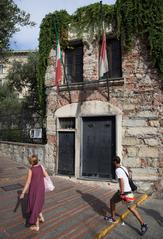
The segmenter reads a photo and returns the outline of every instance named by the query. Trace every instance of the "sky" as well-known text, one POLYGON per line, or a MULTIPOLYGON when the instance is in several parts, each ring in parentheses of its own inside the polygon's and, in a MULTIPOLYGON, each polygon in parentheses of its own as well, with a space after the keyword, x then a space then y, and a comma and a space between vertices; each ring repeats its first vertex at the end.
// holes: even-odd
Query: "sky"
MULTIPOLYGON (((97 0, 13 0, 18 6, 21 10, 25 10, 28 14, 29 12, 31 17, 30 19, 36 23, 36 27, 22 27, 19 32, 15 33, 12 38, 10 42, 11 48, 14 50, 34 50, 38 48, 39 27, 42 21, 46 14, 53 12, 57 10, 61 10, 65 9, 69 14, 73 14, 78 8, 97 2, 101 2, 97 0)), ((102 3, 105 4, 114 4, 116 0, 103 0, 102 3)))

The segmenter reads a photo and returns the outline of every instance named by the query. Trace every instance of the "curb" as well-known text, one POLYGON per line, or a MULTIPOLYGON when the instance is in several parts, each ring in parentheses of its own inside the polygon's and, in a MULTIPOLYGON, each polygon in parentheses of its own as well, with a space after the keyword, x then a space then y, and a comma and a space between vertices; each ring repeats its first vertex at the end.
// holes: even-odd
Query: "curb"
MULTIPOLYGON (((127 215, 131 212, 127 209, 124 213, 120 215, 118 219, 113 224, 109 225, 104 228, 97 234, 95 238, 98 239, 102 239, 114 229, 119 223, 123 221, 123 219, 127 217, 127 215)), ((147 194, 143 194, 136 202, 135 204, 131 206, 131 208, 135 208, 139 205, 143 203, 149 196, 147 194)))

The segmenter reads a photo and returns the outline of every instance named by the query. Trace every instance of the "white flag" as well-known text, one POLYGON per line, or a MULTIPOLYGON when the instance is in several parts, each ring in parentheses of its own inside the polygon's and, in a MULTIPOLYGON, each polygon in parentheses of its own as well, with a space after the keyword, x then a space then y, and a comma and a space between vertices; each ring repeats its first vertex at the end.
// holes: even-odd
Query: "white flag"
POLYGON ((107 56, 106 41, 106 35, 104 31, 103 33, 102 44, 100 54, 100 77, 104 77, 103 76, 107 71, 108 73, 108 61, 107 56))

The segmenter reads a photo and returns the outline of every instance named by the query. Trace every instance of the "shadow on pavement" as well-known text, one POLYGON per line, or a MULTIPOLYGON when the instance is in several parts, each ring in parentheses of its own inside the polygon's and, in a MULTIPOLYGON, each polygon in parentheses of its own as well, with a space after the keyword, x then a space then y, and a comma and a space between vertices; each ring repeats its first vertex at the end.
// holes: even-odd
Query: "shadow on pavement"
MULTIPOLYGON (((124 220, 124 223, 131 228, 138 234, 141 235, 141 234, 140 230, 136 227, 135 227, 131 224, 127 222, 124 220)), ((140 228, 139 224, 138 225, 140 228)), ((135 220, 136 220, 136 219, 135 218, 135 220)))
POLYGON ((22 190, 18 190, 17 193, 18 194, 17 198, 17 202, 15 207, 13 211, 14 212, 16 212, 20 205, 21 207, 22 216, 25 220, 25 225, 26 227, 30 226, 29 223, 29 213, 27 213, 27 206, 28 200, 28 196, 29 195, 25 194, 23 199, 20 199, 20 195, 22 192, 22 190))
POLYGON ((139 206, 139 208, 145 212, 147 214, 156 220, 159 225, 163 227, 163 218, 160 214, 160 213, 153 209, 150 209, 142 207, 139 206))
POLYGON ((102 201, 96 197, 88 193, 83 193, 82 191, 78 190, 75 191, 80 194, 82 199, 88 203, 92 208, 93 210, 99 214, 99 215, 104 216, 109 212, 110 212, 110 210, 107 205, 107 204, 102 201))

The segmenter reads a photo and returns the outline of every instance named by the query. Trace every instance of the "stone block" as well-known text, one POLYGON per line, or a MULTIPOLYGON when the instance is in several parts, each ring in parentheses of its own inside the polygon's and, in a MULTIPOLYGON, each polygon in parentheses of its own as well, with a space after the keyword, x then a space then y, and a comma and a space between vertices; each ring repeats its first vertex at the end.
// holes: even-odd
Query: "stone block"
POLYGON ((123 106, 123 110, 126 111, 128 111, 135 110, 136 106, 132 104, 124 104, 123 106))
POLYGON ((55 130, 56 132, 56 126, 54 118, 49 119, 51 118, 49 116, 47 119, 47 124, 46 128, 47 126, 47 131, 50 130, 54 132, 55 130))
POLYGON ((132 175, 134 180, 139 180, 139 181, 143 180, 148 181, 154 181, 158 180, 158 174, 157 169, 153 168, 145 167, 147 168, 132 168, 132 175))
POLYGON ((133 168, 137 167, 141 167, 141 162, 139 158, 135 157, 126 157, 128 158, 123 158, 123 165, 127 167, 132 167, 130 168, 134 167, 133 168))
POLYGON ((158 148, 154 147, 144 146, 140 146, 139 153, 138 151, 138 156, 144 158, 148 157, 151 158, 156 158, 160 155, 159 154, 158 148))
POLYGON ((149 111, 145 110, 147 111, 143 110, 145 111, 138 112, 136 116, 138 117, 145 118, 157 118, 157 116, 155 112, 149 111))
POLYGON ((131 127, 127 129, 126 132, 126 136, 141 136, 145 137, 150 135, 157 136, 157 132, 158 132, 156 128, 148 127, 131 127))
POLYGON ((148 123, 149 126, 154 127, 159 127, 160 125, 160 121, 158 120, 149 120, 148 123))
POLYGON ((154 168, 158 168, 159 164, 158 159, 156 158, 142 158, 140 159, 141 163, 141 167, 143 168, 148 167, 154 168))
POLYGON ((122 140, 122 145, 130 145, 128 146, 132 145, 136 145, 140 144, 140 140, 138 138, 134 137, 124 137, 122 140))
POLYGON ((134 147, 127 147, 127 154, 129 157, 133 157, 137 156, 138 150, 138 148, 134 147))
POLYGON ((150 138, 148 139, 144 139, 145 144, 151 146, 157 146, 159 144, 158 139, 150 138))
POLYGON ((141 120, 137 119, 124 119, 122 123, 123 126, 130 127, 136 127, 136 126, 140 127, 147 126, 147 121, 145 120, 139 119, 141 120))
POLYGON ((139 81, 140 80, 142 79, 143 75, 138 73, 137 72, 136 77, 139 81))
POLYGON ((149 167, 158 168, 159 164, 159 162, 157 158, 149 158, 147 161, 147 163, 149 167))
POLYGON ((146 192, 147 193, 154 191, 152 190, 153 186, 153 183, 152 183, 148 181, 138 181, 140 182, 136 182, 136 184, 138 187, 138 191, 142 193, 146 192))

